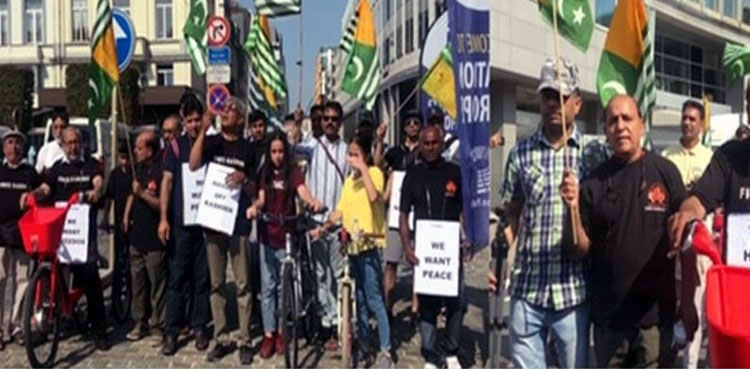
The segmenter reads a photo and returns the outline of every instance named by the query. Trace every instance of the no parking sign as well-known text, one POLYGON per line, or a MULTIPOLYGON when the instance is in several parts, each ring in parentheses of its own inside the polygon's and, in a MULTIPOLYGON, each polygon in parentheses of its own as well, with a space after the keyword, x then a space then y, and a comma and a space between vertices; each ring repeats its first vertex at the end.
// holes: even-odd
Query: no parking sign
POLYGON ((210 87, 208 91, 208 97, 207 97, 209 109, 216 114, 217 114, 223 111, 226 105, 227 100, 232 96, 229 90, 226 85, 222 84, 215 84, 210 87))

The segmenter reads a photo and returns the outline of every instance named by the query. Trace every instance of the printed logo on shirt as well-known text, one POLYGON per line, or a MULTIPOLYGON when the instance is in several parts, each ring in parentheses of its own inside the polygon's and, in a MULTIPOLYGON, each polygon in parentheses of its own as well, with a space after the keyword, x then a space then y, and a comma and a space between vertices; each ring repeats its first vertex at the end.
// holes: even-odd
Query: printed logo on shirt
POLYGON ((273 180, 272 183, 272 188, 276 190, 284 190, 284 181, 282 180, 273 180))
POLYGON ((739 199, 745 201, 750 200, 750 187, 740 187, 739 192, 739 199))
POLYGON ((644 209, 647 211, 666 212, 667 208, 668 198, 668 194, 664 185, 659 182, 655 182, 650 186, 647 198, 648 202, 644 209))
POLYGON ((457 184, 453 181, 451 180, 446 183, 446 195, 447 197, 451 197, 455 196, 457 189, 457 184))
POLYGON ((9 182, 0 182, 0 189, 19 190, 27 190, 29 186, 25 183, 9 182))
POLYGON ((244 169, 245 165, 245 162, 239 159, 237 159, 232 157, 220 156, 218 155, 214 157, 214 161, 220 164, 244 169))
POLYGON ((57 180, 62 183, 68 184, 69 183, 88 183, 90 179, 90 177, 86 175, 82 175, 78 176, 58 176, 57 180))

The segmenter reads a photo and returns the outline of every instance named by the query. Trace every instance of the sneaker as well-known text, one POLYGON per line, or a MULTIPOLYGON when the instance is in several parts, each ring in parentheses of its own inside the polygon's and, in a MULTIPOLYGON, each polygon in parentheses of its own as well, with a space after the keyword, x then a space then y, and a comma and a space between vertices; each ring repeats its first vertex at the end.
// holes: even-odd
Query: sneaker
POLYGON ((394 363, 390 354, 386 351, 381 351, 376 362, 375 367, 376 368, 386 369, 390 369, 394 367, 394 363))
POLYGON ((25 342, 25 336, 23 330, 20 326, 15 326, 12 331, 11 335, 13 339, 14 342, 19 346, 24 346, 25 342))
POLYGON ((231 347, 228 344, 216 343, 212 350, 209 351, 207 355, 207 361, 212 362, 219 361, 231 351, 231 347))
POLYGON ((250 346, 248 345, 242 345, 239 349, 239 353, 240 363, 243 365, 249 365, 252 363, 253 359, 252 350, 250 346))
POLYGON ((447 369, 462 369, 462 368, 458 359, 457 356, 447 356, 446 361, 447 369))
POLYGON ((279 355, 284 355, 285 351, 285 339, 283 334, 276 334, 275 346, 276 354, 279 355))
POLYGON ((205 331, 201 330, 196 330, 195 333, 195 346, 196 350, 201 351, 205 351, 208 347, 209 343, 209 339, 208 335, 205 331))
POLYGON ((263 342, 261 346, 260 353, 261 358, 266 359, 270 358, 274 353, 275 347, 275 340, 273 336, 269 337, 270 336, 264 336, 263 342))
POLYGON ((108 351, 111 347, 111 343, 110 343, 106 333, 105 332, 101 332, 101 333, 96 334, 95 341, 95 346, 97 350, 102 351, 108 351))

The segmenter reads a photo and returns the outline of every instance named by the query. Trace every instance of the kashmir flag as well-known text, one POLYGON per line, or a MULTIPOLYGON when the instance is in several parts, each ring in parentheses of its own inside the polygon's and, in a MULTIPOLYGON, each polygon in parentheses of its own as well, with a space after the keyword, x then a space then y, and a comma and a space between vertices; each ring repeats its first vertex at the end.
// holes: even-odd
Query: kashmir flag
POLYGON ((188 52, 191 58, 193 67, 199 75, 204 75, 207 65, 206 61, 207 47, 207 20, 208 16, 206 0, 191 0, 191 5, 190 12, 186 21, 183 31, 188 52))
POLYGON ((351 50, 352 46, 354 42, 355 32, 357 28, 359 20, 359 12, 355 11, 351 16, 346 28, 343 34, 340 42, 339 47, 344 53, 348 54, 351 50))
POLYGON ((723 65, 727 72, 729 85, 733 84, 738 80, 750 73, 750 47, 727 43, 725 47, 725 50, 723 58, 723 65))
POLYGON ((451 118, 456 119, 458 114, 458 110, 456 97, 455 78, 454 74, 452 53, 450 47, 446 46, 440 53, 438 58, 427 73, 422 81, 421 88, 447 112, 451 118))
POLYGON ((298 14, 301 12, 301 0, 255 0, 255 5, 259 14, 271 17, 283 16, 287 15, 298 14))
POLYGON ((558 32, 583 52, 587 52, 594 29, 594 20, 589 2, 591 0, 538 0, 539 10, 543 17, 552 24, 554 22, 553 18, 553 8, 557 9, 558 32))
POLYGON ((634 97, 638 101, 644 118, 648 118, 655 104, 656 96, 653 48, 654 17, 652 12, 650 17, 642 0, 620 0, 615 10, 600 61, 597 77, 597 88, 602 105, 606 107, 612 97, 618 94, 627 94, 634 97))
POLYGON ((380 77, 380 70, 376 44, 376 35, 375 24, 369 0, 362 0, 359 4, 358 12, 359 18, 352 46, 347 59, 345 71, 342 83, 342 90, 357 98, 365 100, 366 109, 371 109, 374 104, 377 97, 377 90, 380 77))
POLYGON ((119 81, 119 72, 117 50, 114 35, 114 29, 112 23, 112 14, 108 0, 98 0, 97 7, 97 16, 92 35, 92 59, 90 67, 89 82, 89 99, 88 103, 89 111, 89 124, 93 125, 103 108, 109 103, 112 90, 119 81))
POLYGON ((262 27, 260 17, 254 17, 244 48, 249 56, 251 61, 255 65, 258 74, 269 87, 282 98, 286 96, 287 92, 287 88, 283 73, 279 66, 272 46, 268 36, 262 27))

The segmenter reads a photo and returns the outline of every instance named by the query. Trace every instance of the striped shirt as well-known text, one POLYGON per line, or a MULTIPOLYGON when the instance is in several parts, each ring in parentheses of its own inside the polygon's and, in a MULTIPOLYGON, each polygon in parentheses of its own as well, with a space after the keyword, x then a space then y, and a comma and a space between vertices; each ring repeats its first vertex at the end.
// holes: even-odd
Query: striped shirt
POLYGON ((565 156, 581 181, 586 173, 590 173, 596 165, 604 161, 606 149, 596 141, 584 145, 583 139, 576 129, 567 142, 569 149, 554 149, 540 130, 532 136, 518 143, 510 152, 503 186, 501 192, 501 205, 506 208, 512 202, 522 202, 522 209, 518 237, 518 248, 510 289, 511 296, 522 299, 535 306, 560 310, 578 305, 587 299, 587 282, 589 271, 586 261, 574 261, 569 258, 563 245, 572 242, 572 236, 567 233, 563 239, 563 226, 570 213, 559 192, 565 168, 565 156))
POLYGON ((306 183, 311 192, 314 197, 322 202, 324 206, 330 210, 326 213, 315 216, 317 221, 322 221, 326 220, 330 212, 335 209, 340 199, 343 185, 343 181, 338 171, 326 152, 326 148, 340 169, 343 175, 347 177, 349 170, 349 166, 347 162, 347 145, 340 137, 337 141, 332 142, 324 135, 319 138, 310 137, 299 143, 296 147, 298 155, 307 157, 308 163, 308 167, 306 175, 306 183))

